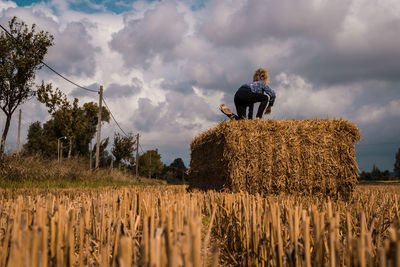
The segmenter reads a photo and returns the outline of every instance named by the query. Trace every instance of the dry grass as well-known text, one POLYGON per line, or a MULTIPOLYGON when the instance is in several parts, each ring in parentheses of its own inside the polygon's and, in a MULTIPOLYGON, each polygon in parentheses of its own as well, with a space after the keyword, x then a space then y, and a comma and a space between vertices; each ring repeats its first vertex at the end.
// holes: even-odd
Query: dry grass
POLYGON ((160 186, 156 187, 138 187, 83 189, 38 189, 0 190, 0 266, 131 266, 131 264, 143 266, 213 266, 217 265, 272 266, 373 266, 377 265, 392 266, 399 264, 400 232, 399 202, 400 186, 359 186, 349 201, 329 200, 308 196, 280 195, 264 197, 242 193, 193 192, 187 194, 183 186, 160 186))
POLYGON ((64 159, 59 163, 55 160, 45 159, 37 157, 4 156, 0 158, 0 187, 7 188, 14 187, 65 187, 94 186, 103 186, 139 184, 154 185, 165 184, 165 181, 134 176, 133 172, 116 169, 105 168, 89 171, 89 163, 87 159, 80 158, 64 159))
POLYGON ((383 265, 381 266, 400 264, 400 260, 396 255, 395 249, 400 246, 399 233, 399 209, 398 202, 400 194, 400 187, 365 186, 357 188, 349 202, 325 200, 315 197, 283 195, 265 198, 251 195, 235 194, 228 198, 226 195, 220 195, 221 199, 215 202, 227 203, 222 212, 223 216, 217 216, 214 230, 216 235, 224 241, 225 246, 222 254, 231 265, 263 266, 267 265, 276 266, 370 266, 383 265))
POLYGON ((171 187, 167 190, 151 187, 117 189, 47 190, 20 190, 18 194, 9 190, 1 190, 2 212, 0 228, 5 230, 0 234, 0 265, 19 266, 81 266, 85 265, 98 266, 131 266, 131 262, 147 266, 177 266, 192 263, 197 266, 202 265, 201 248, 202 243, 201 236, 201 211, 198 207, 200 199, 191 199, 190 195, 184 194, 184 188, 171 187))
POLYGON ((357 182, 357 172, 358 168, 355 157, 355 144, 361 138, 357 127, 349 121, 338 119, 311 119, 307 120, 287 120, 283 121, 271 120, 254 120, 226 121, 194 138, 191 145, 190 188, 210 189, 234 192, 248 192, 252 194, 288 193, 299 192, 310 195, 317 193, 334 197, 341 195, 349 197, 357 182))

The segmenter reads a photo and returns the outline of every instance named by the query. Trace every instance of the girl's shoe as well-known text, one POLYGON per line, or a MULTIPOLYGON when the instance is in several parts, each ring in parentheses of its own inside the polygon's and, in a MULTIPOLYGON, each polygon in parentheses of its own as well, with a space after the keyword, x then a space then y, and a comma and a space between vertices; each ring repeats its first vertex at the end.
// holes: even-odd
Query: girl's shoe
POLYGON ((234 115, 229 107, 228 108, 225 104, 221 104, 220 107, 221 112, 230 118, 230 119, 234 119, 234 115))

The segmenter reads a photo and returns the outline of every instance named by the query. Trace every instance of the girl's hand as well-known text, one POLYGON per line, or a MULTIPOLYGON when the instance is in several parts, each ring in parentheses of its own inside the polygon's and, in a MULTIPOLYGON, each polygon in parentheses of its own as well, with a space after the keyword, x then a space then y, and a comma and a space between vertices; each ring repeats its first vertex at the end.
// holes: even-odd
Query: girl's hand
POLYGON ((267 107, 264 113, 266 115, 270 114, 271 112, 271 107, 269 107, 271 106, 267 107))

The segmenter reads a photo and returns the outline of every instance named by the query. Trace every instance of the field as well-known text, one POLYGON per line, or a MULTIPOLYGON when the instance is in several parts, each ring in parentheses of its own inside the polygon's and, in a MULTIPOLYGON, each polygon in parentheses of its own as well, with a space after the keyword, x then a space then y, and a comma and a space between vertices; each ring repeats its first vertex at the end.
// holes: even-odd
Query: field
POLYGON ((326 199, 322 196, 278 195, 264 197, 244 193, 186 192, 185 186, 138 186, 60 189, 0 189, 0 266, 129 266, 133 265, 148 266, 315 266, 351 266, 398 265, 400 261, 399 203, 400 186, 393 184, 381 185, 358 185, 351 199, 347 201, 326 199))

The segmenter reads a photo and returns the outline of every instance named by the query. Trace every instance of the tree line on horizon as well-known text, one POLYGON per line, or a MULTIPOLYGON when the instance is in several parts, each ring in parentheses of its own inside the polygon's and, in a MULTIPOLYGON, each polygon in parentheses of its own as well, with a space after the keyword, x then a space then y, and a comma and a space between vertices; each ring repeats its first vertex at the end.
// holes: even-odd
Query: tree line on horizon
POLYGON ((372 180, 382 180, 399 179, 400 177, 400 148, 399 148, 395 156, 395 162, 393 171, 393 175, 392 176, 389 170, 381 171, 374 163, 372 169, 370 172, 362 171, 359 175, 359 180, 367 180, 365 181, 372 180))
MULTIPOLYGON (((109 136, 100 142, 99 168, 108 168, 112 167, 135 174, 136 168, 136 160, 134 155, 136 142, 133 135, 123 136, 116 132, 113 139, 110 150, 107 150, 110 140, 109 136)), ((56 159, 57 155, 57 143, 58 138, 57 131, 61 131, 55 127, 61 124, 54 117, 42 125, 39 121, 33 122, 28 129, 27 143, 23 145, 22 156, 38 156, 51 159, 56 159)), ((140 176, 167 180, 170 182, 181 182, 187 179, 187 168, 181 158, 177 158, 169 165, 163 164, 161 160, 161 154, 158 153, 158 149, 148 150, 139 156, 138 161, 138 171, 140 176)), ((90 140, 94 137, 95 132, 86 131, 87 134, 76 135, 72 144, 67 140, 63 140, 61 144, 62 157, 76 157, 88 159, 91 156, 94 163, 95 158, 95 153, 90 154, 90 140), (68 149, 72 147, 71 151, 68 149)), ((90 117, 85 118, 90 122, 90 117)), ((92 147, 96 147, 95 143, 92 147)))

